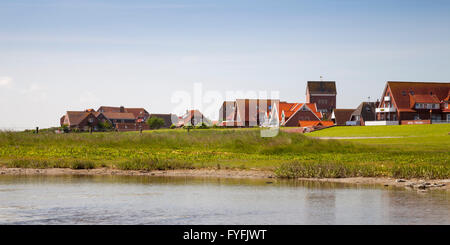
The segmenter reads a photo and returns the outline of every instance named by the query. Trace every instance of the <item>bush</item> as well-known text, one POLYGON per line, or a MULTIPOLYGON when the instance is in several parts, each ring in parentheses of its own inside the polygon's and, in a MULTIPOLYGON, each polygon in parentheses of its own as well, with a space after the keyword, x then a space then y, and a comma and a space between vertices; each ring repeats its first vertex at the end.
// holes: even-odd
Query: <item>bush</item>
POLYGON ((175 124, 172 124, 170 127, 170 129, 175 129, 176 128, 175 124))
POLYGON ((109 131, 113 129, 113 125, 108 121, 103 121, 105 122, 99 122, 98 125, 99 130, 104 131, 109 131))
POLYGON ((202 122, 202 123, 197 124, 196 128, 201 129, 208 129, 209 128, 206 124, 202 122))
POLYGON ((150 129, 157 129, 161 128, 164 124, 165 123, 163 119, 161 118, 156 117, 152 117, 147 120, 147 124, 148 124, 150 129))
POLYGON ((95 163, 91 161, 87 160, 76 160, 72 162, 70 168, 75 169, 91 169, 95 168, 95 163))

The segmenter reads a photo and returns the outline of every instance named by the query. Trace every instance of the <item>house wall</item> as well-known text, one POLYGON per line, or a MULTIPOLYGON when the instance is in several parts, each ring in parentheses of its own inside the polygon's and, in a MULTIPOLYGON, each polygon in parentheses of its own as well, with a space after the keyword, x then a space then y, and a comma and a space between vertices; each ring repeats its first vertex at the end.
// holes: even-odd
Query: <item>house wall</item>
POLYGON ((70 125, 71 130, 76 128, 80 130, 85 131, 89 130, 89 127, 93 127, 94 131, 98 126, 99 121, 98 121, 97 117, 94 116, 96 115, 91 114, 89 115, 77 125, 70 125), (90 118, 93 121, 91 122, 90 123, 90 118))
POLYGON ((316 103, 317 109, 318 111, 325 110, 327 114, 332 114, 330 113, 334 110, 332 109, 336 109, 336 95, 325 96, 317 95, 311 95, 308 93, 307 99, 307 103, 316 103))
MULTIPOLYGON (((417 110, 417 114, 416 112, 401 112, 400 115, 400 121, 407 120, 415 120, 415 116, 418 115, 419 115, 420 120, 430 120, 430 114, 429 110, 425 109, 427 110, 417 110)), ((437 110, 433 110, 432 115, 439 115, 440 119, 441 120, 445 120, 445 113, 441 113, 436 111, 437 110)))

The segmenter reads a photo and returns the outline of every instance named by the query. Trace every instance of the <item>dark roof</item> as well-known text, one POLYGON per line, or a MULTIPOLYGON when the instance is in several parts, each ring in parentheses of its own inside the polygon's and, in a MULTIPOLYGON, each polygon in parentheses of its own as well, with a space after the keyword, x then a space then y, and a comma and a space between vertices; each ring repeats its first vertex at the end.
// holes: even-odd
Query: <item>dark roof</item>
POLYGON ((352 116, 359 116, 365 121, 375 121, 376 116, 375 115, 376 102, 362 102, 357 108, 351 115, 352 116))
POLYGON ((425 101, 429 103, 439 103, 435 101, 441 101, 445 99, 449 94, 450 87, 450 83, 424 82, 406 82, 388 81, 387 84, 391 91, 391 96, 395 102, 398 109, 411 109, 414 105, 416 99, 420 101, 425 101))
POLYGON ((349 121, 353 112, 356 110, 354 109, 334 109, 333 114, 334 112, 335 119, 334 117, 336 125, 340 126, 344 126, 346 125, 346 121, 349 121))
POLYGON ((310 94, 337 94, 336 90, 336 86, 335 81, 308 81, 307 84, 307 90, 308 90, 310 94))

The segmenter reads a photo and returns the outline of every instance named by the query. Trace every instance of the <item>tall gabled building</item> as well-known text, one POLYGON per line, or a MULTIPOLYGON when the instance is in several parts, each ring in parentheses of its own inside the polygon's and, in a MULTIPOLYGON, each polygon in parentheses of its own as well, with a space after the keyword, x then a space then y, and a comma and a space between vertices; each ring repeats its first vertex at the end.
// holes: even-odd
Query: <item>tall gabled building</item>
POLYGON ((328 118, 331 114, 334 109, 336 109, 336 96, 337 94, 335 81, 308 81, 306 91, 306 102, 311 104, 315 103, 318 111, 322 113, 324 118, 328 118))

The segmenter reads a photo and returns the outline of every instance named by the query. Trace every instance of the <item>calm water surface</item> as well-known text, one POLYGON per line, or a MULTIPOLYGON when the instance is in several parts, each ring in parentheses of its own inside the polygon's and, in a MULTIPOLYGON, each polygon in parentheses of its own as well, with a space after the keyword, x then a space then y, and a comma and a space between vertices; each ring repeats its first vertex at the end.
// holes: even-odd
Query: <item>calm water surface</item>
POLYGON ((109 176, 36 176, 30 177, 0 176, 0 224, 450 224, 450 193, 445 191, 434 191, 423 193, 401 188, 385 187, 377 185, 359 185, 271 180, 264 180, 204 178, 109 176))

